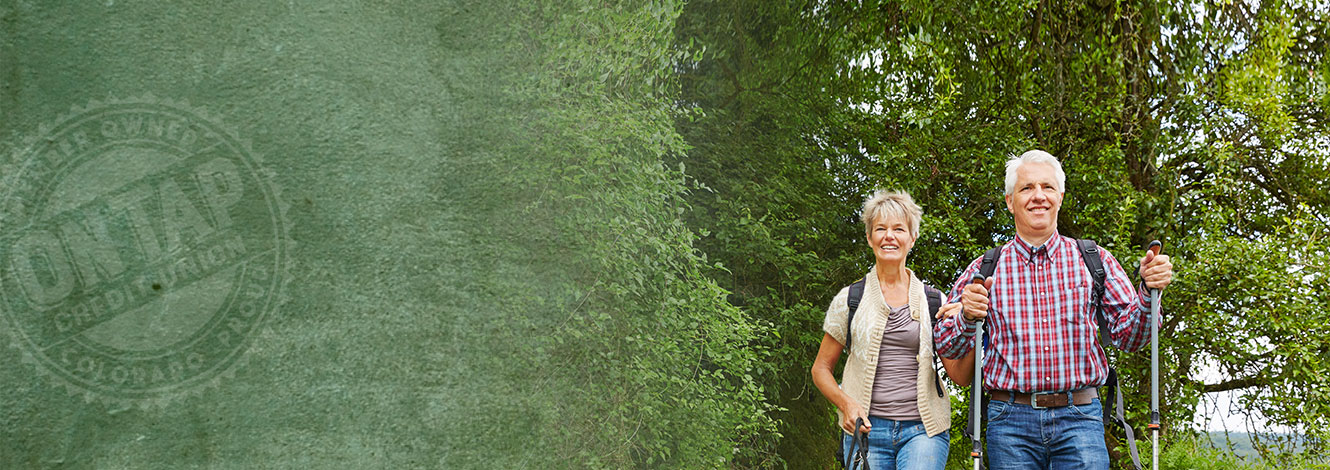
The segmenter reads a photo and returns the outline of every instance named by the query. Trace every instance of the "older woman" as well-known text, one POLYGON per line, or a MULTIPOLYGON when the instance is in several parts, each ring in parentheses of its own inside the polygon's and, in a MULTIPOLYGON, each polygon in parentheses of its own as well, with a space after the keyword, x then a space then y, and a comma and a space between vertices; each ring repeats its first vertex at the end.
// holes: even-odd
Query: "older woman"
MULTIPOLYGON (((863 292, 851 325, 847 329, 849 287, 842 289, 832 302, 823 323, 824 337, 811 371, 815 385, 836 407, 847 453, 857 418, 864 420, 863 432, 868 432, 869 464, 873 470, 910 469, 944 469, 949 449, 950 399, 934 368, 933 335, 926 291, 937 297, 940 293, 926 287, 906 266, 907 257, 919 234, 921 210, 907 193, 878 191, 865 201, 861 214, 868 242, 877 262, 865 278, 863 292), (849 333, 851 348, 840 387, 836 382, 832 372, 849 333)), ((973 355, 957 360, 941 359, 949 377, 960 386, 968 385, 973 371, 973 355)), ((960 304, 948 304, 939 309, 938 317, 957 313, 960 304)))

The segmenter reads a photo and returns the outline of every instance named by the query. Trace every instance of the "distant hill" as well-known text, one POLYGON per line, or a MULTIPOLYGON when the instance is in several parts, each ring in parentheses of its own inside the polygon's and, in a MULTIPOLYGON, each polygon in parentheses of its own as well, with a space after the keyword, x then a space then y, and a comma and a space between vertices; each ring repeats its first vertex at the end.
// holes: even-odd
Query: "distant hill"
MULTIPOLYGON (((1210 442, 1216 447, 1223 450, 1230 451, 1239 458, 1250 461, 1254 461, 1259 460, 1259 453, 1254 447, 1252 440, 1252 436, 1246 432, 1230 432, 1226 434, 1220 431, 1210 431, 1209 436, 1210 442), (1232 445, 1230 450, 1230 441, 1232 445)), ((1272 434, 1271 437, 1280 437, 1285 438, 1294 436, 1286 434, 1272 434)), ((1302 446, 1299 443, 1293 451, 1300 451, 1302 446)))

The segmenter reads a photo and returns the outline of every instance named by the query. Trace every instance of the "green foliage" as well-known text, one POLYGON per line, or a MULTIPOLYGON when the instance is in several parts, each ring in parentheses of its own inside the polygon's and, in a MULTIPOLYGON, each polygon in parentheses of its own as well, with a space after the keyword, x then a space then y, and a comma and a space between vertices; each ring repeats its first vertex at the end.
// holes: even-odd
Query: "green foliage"
POLYGON ((672 46, 672 25, 679 11, 676 3, 563 1, 515 7, 478 2, 462 8, 495 18, 500 27, 479 38, 443 31, 445 42, 477 57, 483 75, 459 76, 453 93, 483 105, 466 107, 483 111, 458 117, 459 126, 475 126, 471 141, 459 142, 454 169, 469 186, 451 189, 448 198, 481 210, 471 216, 470 242, 486 251, 492 264, 482 268, 482 282, 469 288, 492 312, 493 323, 474 327, 484 333, 469 343, 491 351, 492 368, 478 373, 503 375, 494 385, 492 402, 477 404, 482 413, 466 424, 482 447, 504 442, 521 443, 500 453, 447 463, 462 465, 492 458, 485 467, 586 468, 720 468, 738 459, 760 462, 776 439, 763 387, 755 380, 766 352, 756 341, 768 330, 725 301, 725 292, 703 273, 709 261, 693 247, 696 237, 680 218, 690 208, 682 198, 688 190, 681 167, 665 161, 686 149, 674 126, 672 65, 682 58, 672 46))

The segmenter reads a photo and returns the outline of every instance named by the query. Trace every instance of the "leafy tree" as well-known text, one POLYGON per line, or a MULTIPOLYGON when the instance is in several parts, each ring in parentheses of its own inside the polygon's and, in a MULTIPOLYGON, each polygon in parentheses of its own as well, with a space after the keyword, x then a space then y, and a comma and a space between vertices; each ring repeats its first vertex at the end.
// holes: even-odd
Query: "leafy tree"
POLYGON ((683 107, 702 109, 702 114, 680 118, 678 128, 691 147, 681 158, 689 173, 707 188, 690 194, 689 223, 705 235, 698 246, 719 264, 710 274, 731 293, 729 301, 774 327, 765 344, 775 355, 761 378, 781 410, 775 414, 782 434, 780 454, 788 465, 801 469, 811 462, 830 462, 836 435, 826 404, 811 385, 808 369, 821 334, 821 319, 832 294, 867 268, 861 227, 855 220, 860 182, 838 180, 845 172, 828 171, 828 165, 846 166, 845 155, 834 148, 820 148, 816 140, 856 114, 825 87, 838 86, 837 77, 829 74, 849 52, 852 42, 837 36, 837 31, 853 19, 814 14, 816 4, 751 1, 700 1, 687 4, 676 31, 680 42, 705 47, 704 59, 685 63, 681 77, 683 107))

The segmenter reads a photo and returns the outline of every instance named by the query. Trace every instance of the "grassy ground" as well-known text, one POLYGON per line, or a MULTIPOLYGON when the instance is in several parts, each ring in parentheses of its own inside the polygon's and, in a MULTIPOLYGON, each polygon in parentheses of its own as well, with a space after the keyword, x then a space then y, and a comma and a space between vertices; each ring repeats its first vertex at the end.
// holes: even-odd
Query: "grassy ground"
POLYGON ((1232 453, 1220 450, 1196 438, 1185 438, 1165 448, 1160 458, 1160 468, 1167 470, 1277 470, 1330 469, 1330 461, 1324 457, 1308 456, 1287 456, 1273 462, 1269 461, 1254 462, 1242 459, 1232 453))

